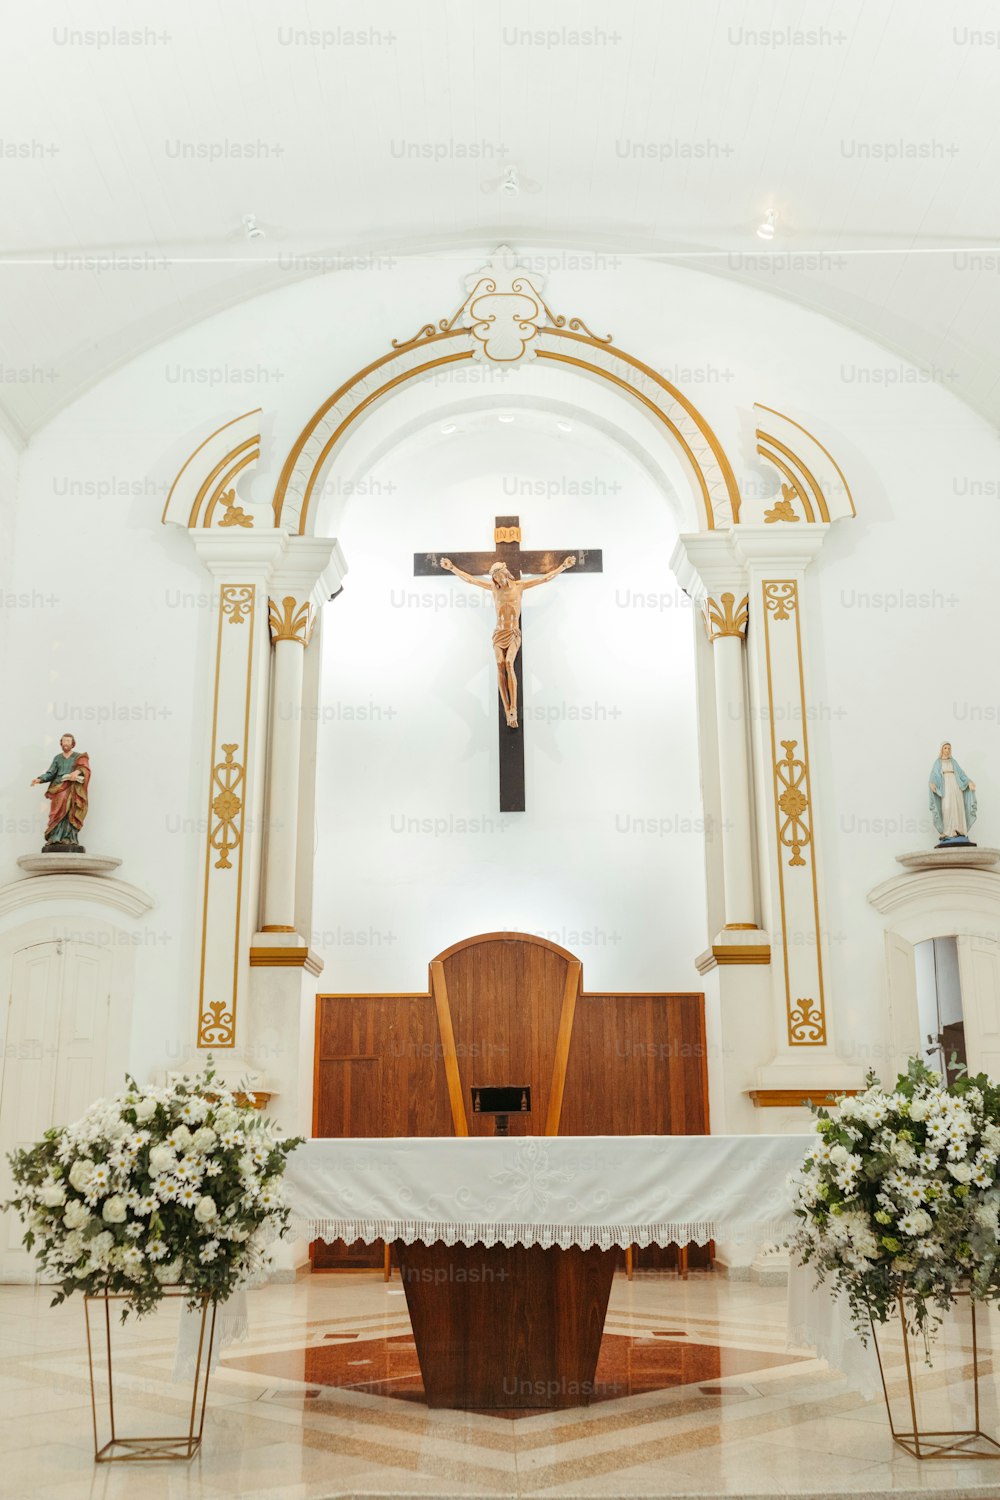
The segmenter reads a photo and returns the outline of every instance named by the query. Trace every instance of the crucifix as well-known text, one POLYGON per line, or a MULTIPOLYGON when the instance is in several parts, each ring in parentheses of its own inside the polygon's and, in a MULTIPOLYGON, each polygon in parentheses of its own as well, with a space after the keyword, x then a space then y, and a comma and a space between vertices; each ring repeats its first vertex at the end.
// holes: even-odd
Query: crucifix
POLYGON ((500 811, 524 811, 525 805, 524 744, 518 709, 523 695, 521 597, 524 591, 547 582, 566 571, 594 573, 603 571, 601 550, 578 549, 567 552, 521 550, 521 533, 518 516, 495 517, 495 551, 414 554, 414 576, 430 576, 448 572, 492 593, 498 618, 492 644, 497 667, 500 706, 499 743, 500 811), (537 576, 522 580, 521 572, 537 576))

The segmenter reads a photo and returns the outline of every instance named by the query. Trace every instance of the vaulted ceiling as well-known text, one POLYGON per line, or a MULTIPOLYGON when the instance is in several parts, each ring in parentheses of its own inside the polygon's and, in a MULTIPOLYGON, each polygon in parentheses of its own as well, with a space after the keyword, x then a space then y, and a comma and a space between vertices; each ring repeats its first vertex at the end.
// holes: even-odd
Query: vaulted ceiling
POLYGON ((111 369, 186 326, 299 275, 332 274, 355 257, 470 251, 454 263, 455 278, 501 240, 657 257, 762 287, 861 329, 996 422, 1000 414, 1000 239, 997 186, 1000 121, 1000 15, 989 0, 946 6, 923 0, 572 0, 281 0, 193 0, 169 7, 128 0, 52 1, 7 12, 0 73, 0 420, 22 440, 111 369), (754 231, 770 207, 776 211, 776 235, 768 245, 754 231), (252 212, 265 236, 248 242, 241 220, 252 212), (521 189, 506 194, 498 181, 514 163, 521 189))

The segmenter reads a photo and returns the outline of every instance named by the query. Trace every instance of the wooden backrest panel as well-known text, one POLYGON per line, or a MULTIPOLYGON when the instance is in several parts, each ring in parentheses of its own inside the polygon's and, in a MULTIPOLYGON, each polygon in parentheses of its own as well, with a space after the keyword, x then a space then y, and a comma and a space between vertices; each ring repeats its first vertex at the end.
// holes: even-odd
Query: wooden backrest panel
POLYGON ((568 1065, 560 1133, 581 1135, 622 1134, 704 1134, 709 1128, 703 996, 697 995, 639 994, 585 994, 578 1002, 568 1065))
POLYGON ((318 996, 314 1110, 314 1134, 324 1136, 433 1136, 453 1134, 434 1005, 429 995, 318 996))
POLYGON ((568 962, 561 952, 545 945, 502 934, 455 949, 442 961, 470 1135, 494 1134, 494 1118, 471 1115, 471 1089, 478 1086, 530 1085, 532 1114, 509 1116, 510 1134, 544 1134, 568 962))

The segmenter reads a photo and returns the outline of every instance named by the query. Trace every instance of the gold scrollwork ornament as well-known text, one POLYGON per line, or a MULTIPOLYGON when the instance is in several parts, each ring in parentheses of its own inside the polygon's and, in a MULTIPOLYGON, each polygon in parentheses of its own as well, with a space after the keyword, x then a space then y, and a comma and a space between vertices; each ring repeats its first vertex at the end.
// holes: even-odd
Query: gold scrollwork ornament
POLYGON ((763 588, 765 609, 774 615, 775 621, 784 621, 789 619, 797 604, 797 585, 791 581, 773 582, 764 582, 763 588))
POLYGON ((199 1046, 216 1046, 225 1047, 235 1045, 235 1013, 233 1008, 224 1001, 212 1001, 199 1018, 199 1046))
POLYGON ((825 1018, 821 1008, 812 998, 798 998, 794 1006, 789 1008, 788 1017, 788 1036, 790 1045, 824 1045, 826 1040, 825 1018))
POLYGON ((223 585, 220 596, 220 606, 222 615, 232 624, 243 624, 248 613, 252 612, 254 601, 254 585, 223 585))
POLYGON ((232 869, 229 854, 240 845, 242 832, 239 820, 244 805, 237 791, 244 779, 245 768, 233 760, 238 746, 234 744, 224 744, 221 748, 225 757, 212 768, 213 789, 218 788, 211 804, 215 820, 210 835, 210 844, 219 854, 215 869, 232 869))
POLYGON ((804 761, 794 756, 798 741, 781 741, 785 754, 775 765, 776 782, 783 788, 777 795, 777 806, 785 818, 779 827, 779 839, 784 847, 791 850, 790 867, 805 866, 806 862, 801 853, 802 848, 811 842, 811 834, 806 820, 809 804, 807 792, 807 768, 804 761))

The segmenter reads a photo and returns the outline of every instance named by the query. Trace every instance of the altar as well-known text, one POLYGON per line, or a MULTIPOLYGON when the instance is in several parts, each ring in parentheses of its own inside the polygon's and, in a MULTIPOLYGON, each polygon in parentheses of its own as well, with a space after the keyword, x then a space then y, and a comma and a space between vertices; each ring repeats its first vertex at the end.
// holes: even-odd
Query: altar
POLYGON ((722 1242, 763 1245, 785 1238, 795 1224, 787 1181, 804 1156, 804 1137, 788 1136, 371 1138, 307 1141, 290 1156, 286 1176, 294 1232, 309 1239, 394 1243, 428 1402, 433 1406, 484 1409, 586 1406, 592 1386, 617 1252, 635 1246, 722 1242))

